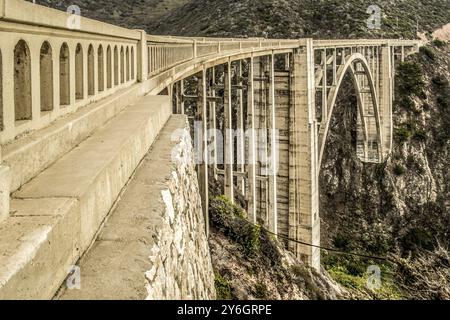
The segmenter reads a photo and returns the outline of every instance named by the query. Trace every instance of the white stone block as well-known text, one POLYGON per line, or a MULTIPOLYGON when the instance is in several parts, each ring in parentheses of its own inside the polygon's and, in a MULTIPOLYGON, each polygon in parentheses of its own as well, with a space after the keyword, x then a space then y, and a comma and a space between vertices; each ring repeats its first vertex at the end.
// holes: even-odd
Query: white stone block
POLYGON ((0 166, 0 223, 6 219, 9 215, 10 207, 10 191, 11 175, 10 168, 7 166, 0 166))

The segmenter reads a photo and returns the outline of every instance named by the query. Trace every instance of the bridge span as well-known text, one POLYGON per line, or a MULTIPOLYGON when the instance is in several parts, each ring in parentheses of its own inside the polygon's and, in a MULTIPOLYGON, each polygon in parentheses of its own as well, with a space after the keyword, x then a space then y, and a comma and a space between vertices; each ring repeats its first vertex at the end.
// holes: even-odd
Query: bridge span
MULTIPOLYGON (((148 35, 145 31, 127 29, 76 16, 19 0, 0 0, 0 140, 2 147, 0 174, 0 229, 4 230, 18 218, 15 202, 31 198, 40 206, 39 199, 77 198, 79 202, 76 215, 83 217, 83 210, 93 210, 95 220, 81 218, 81 224, 88 223, 89 229, 71 236, 81 239, 72 253, 58 260, 56 268, 62 269, 76 262, 89 246, 125 184, 171 113, 185 114, 190 121, 196 154, 197 173, 204 217, 208 217, 208 186, 211 179, 221 180, 223 193, 233 201, 239 196, 244 199, 249 219, 278 235, 287 248, 316 269, 320 267, 320 227, 318 189, 318 176, 335 103, 345 76, 351 77, 357 96, 357 155, 361 161, 377 163, 383 161, 392 149, 392 108, 395 66, 420 47, 420 41, 380 39, 336 40, 247 38, 243 39, 170 37, 148 35), (93 200, 84 206, 84 196, 72 195, 74 185, 57 185, 70 182, 71 172, 56 181, 54 190, 43 180, 46 173, 85 140, 132 105, 157 95, 166 97, 167 104, 160 102, 158 117, 150 126, 154 136, 141 146, 141 150, 106 201, 99 204, 93 200), (285 239, 294 239, 313 245, 308 247, 285 239)), ((12 296, 7 286, 12 281, 26 292, 33 281, 22 275, 13 278, 25 269, 28 275, 41 272, 28 255, 46 249, 32 241, 31 248, 22 246, 27 231, 20 228, 19 234, 0 235, 0 296, 12 296), (18 266, 12 259, 22 259, 18 266)), ((61 271, 52 283, 43 285, 46 297, 51 296, 64 277, 61 271)), ((84 163, 66 161, 74 172, 84 163)), ((26 226, 31 218, 24 215, 20 218, 26 226)), ((28 297, 41 296, 35 292, 28 297)))

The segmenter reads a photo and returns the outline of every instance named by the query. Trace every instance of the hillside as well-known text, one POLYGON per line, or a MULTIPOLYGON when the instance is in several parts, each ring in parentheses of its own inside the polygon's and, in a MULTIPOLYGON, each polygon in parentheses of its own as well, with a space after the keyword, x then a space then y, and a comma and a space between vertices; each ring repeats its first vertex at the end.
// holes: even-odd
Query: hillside
POLYGON ((450 0, 413 0, 409 1, 379 0, 353 0, 349 1, 333 0, 262 0, 258 1, 248 0, 135 0, 128 1, 108 0, 36 0, 36 3, 64 10, 69 6, 74 4, 79 6, 83 16, 131 28, 145 29, 148 33, 193 36, 249 37, 255 36, 279 38, 317 37, 326 38, 373 37, 398 37, 411 38, 416 36, 417 29, 421 32, 431 33, 450 21, 450 0), (381 30, 369 31, 366 22, 369 16, 366 12, 368 7, 375 4, 379 5, 383 14, 381 30))
POLYGON ((189 36, 239 36, 246 37, 256 36, 276 38, 318 37, 325 38, 384 37, 397 37, 411 38, 415 37, 418 29, 422 32, 431 32, 450 21, 450 1, 432 0, 433 1, 415 0, 410 1, 362 0, 341 1, 337 0, 263 0, 259 1, 243 0, 222 1, 218 0, 192 0, 184 5, 170 12, 159 21, 150 25, 151 32, 158 34, 173 34, 189 36), (370 15, 366 13, 368 6, 378 4, 382 10, 383 17, 381 30, 370 31, 367 27, 367 20, 370 15))
MULTIPOLYGON (((190 0, 134 0, 130 1, 114 0, 36 0, 36 3, 42 5, 65 11, 71 5, 77 5, 80 7, 82 16, 121 26, 129 28, 143 29, 148 30, 149 24, 160 19, 174 9, 188 2, 190 0)), ((31 0, 26 0, 31 2, 31 0)))

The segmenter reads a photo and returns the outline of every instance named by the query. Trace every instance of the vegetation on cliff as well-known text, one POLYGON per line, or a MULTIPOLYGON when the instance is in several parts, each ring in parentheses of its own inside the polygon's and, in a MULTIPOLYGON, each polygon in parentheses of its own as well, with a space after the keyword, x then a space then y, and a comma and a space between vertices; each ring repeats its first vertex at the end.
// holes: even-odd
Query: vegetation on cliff
POLYGON ((246 214, 244 210, 234 205, 225 196, 213 196, 210 201, 210 212, 211 234, 209 242, 213 264, 215 271, 215 283, 218 299, 332 299, 343 298, 346 293, 342 290, 330 279, 326 273, 320 274, 300 262, 289 252, 266 230, 252 224, 246 219, 246 214))

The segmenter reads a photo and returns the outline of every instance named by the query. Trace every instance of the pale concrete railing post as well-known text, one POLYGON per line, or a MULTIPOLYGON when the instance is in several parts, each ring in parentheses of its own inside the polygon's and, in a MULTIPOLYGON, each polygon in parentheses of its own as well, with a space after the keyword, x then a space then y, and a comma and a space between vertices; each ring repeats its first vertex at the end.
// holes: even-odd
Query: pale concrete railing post
POLYGON ((139 30, 141 36, 137 46, 137 78, 138 82, 142 82, 146 80, 148 76, 148 59, 147 40, 147 36, 145 31, 143 30, 139 30))
POLYGON ((196 59, 197 57, 197 40, 193 40, 193 58, 196 59))
POLYGON ((11 174, 9 166, 2 165, 2 161, 1 146, 0 147, 0 223, 6 219, 9 215, 10 207, 10 194, 11 174))

